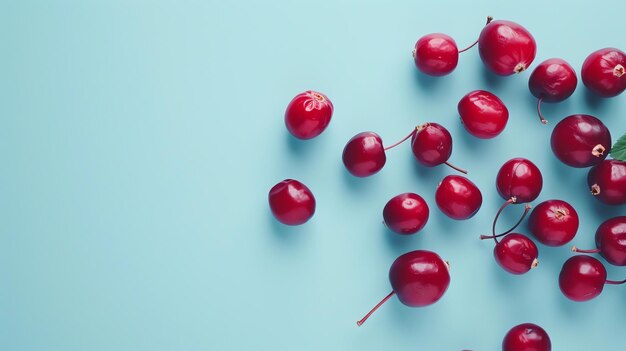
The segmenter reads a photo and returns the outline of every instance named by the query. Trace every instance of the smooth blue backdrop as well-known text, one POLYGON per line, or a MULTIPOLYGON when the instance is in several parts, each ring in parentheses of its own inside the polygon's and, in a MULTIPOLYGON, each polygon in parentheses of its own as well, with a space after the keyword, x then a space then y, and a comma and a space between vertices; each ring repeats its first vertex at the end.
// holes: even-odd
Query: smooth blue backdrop
MULTIPOLYGON (((626 95, 603 101, 588 94, 582 85, 566 103, 544 106, 550 125, 540 125, 527 84, 529 72, 503 79, 485 72, 476 48, 462 55, 455 73, 437 80, 417 74, 410 54, 415 41, 423 34, 438 31, 452 35, 462 47, 476 39, 487 15, 519 22, 534 34, 538 44, 536 63, 551 57, 563 57, 578 70, 587 54, 606 45, 626 49, 623 1, 431 2, 298 1, 3 1, 0 12, 0 350, 461 350, 497 350, 508 328, 527 320, 542 325, 551 335, 554 350, 623 350, 626 324, 626 286, 609 286, 599 298, 585 304, 568 302, 558 290, 557 275, 570 249, 540 247, 540 267, 523 276, 511 276, 497 267, 492 256, 493 242, 480 242, 501 202, 493 183, 500 164, 519 155, 533 160, 544 172, 545 186, 537 202, 556 197, 572 202, 581 215, 581 227, 573 245, 592 247, 594 230, 605 218, 626 213, 626 207, 605 207, 590 197, 585 184, 586 170, 568 168, 557 161, 550 150, 548 137, 557 120, 571 113, 588 113, 601 117, 616 138, 626 131, 626 95), (484 191, 483 207, 473 219, 463 222, 448 220, 434 205, 436 183, 452 171, 445 167, 429 169, 415 165, 408 144, 389 152, 387 166, 370 179, 354 179, 344 170, 339 156, 346 141, 359 131, 376 130, 388 144, 404 136, 417 124, 433 120, 449 128, 455 141, 451 161, 470 170, 469 177, 484 191), (388 268, 398 254, 419 248, 435 250, 451 263, 452 284, 441 302, 426 308, 411 310, 392 298, 360 329, 354 323, 389 291, 388 268), (511 111, 508 127, 498 138, 482 141, 469 136, 460 125, 455 107, 462 96, 473 89, 487 89, 499 95, 511 111), (283 125, 283 110, 294 95, 309 88, 323 91, 336 107, 330 127, 319 138, 304 142, 293 139, 283 125), (291 176, 310 186, 318 201, 317 213, 307 225, 286 228, 270 216, 266 192, 277 182, 291 176), (383 206, 394 194, 416 191, 430 203, 431 217, 424 231, 410 238, 393 235, 381 223, 383 206)), ((612 267, 608 270, 612 279, 626 278, 626 270, 612 267)), ((503 222, 513 222, 522 209, 518 207, 506 212, 503 222)))

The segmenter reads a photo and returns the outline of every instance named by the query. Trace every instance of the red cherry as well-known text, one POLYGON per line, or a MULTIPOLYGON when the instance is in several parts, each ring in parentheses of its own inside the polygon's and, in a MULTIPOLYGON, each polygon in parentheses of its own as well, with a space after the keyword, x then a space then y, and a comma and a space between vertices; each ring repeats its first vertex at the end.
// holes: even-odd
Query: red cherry
POLYGON ((388 201, 384 208, 383 213, 384 221, 387 227, 396 233, 406 235, 413 234, 421 230, 427 223, 429 216, 429 209, 427 204, 423 198, 417 194, 413 193, 404 193, 394 197, 388 201))
POLYGON ((438 301, 445 294, 450 282, 450 277, 447 263, 442 260, 440 256, 433 252, 424 250, 418 250, 409 252, 398 257, 393 263, 389 272, 389 278, 393 291, 382 300, 363 318, 357 322, 357 325, 361 325, 384 303, 395 294, 402 303, 411 307, 422 307, 430 305, 438 301))
POLYGON ((566 297, 574 301, 582 302, 590 300, 601 294, 605 284, 621 284, 626 283, 626 280, 622 281, 617 281, 607 280, 607 271, 600 261, 590 256, 582 255, 576 255, 567 260, 562 267, 559 277, 559 285, 562 292, 566 297))
POLYGON ((619 266, 626 266, 626 216, 619 216, 607 220, 598 227, 595 234, 595 240, 597 248, 592 250, 583 250, 573 247, 571 251, 583 253, 595 253, 599 252, 609 263, 619 266))
POLYGON ((344 148, 342 157, 344 165, 351 174, 358 177, 365 177, 370 176, 380 171, 385 164, 386 160, 386 155, 383 147, 382 140, 379 135, 373 132, 362 132, 351 138, 344 148))
POLYGON ((573 167, 582 168, 596 165, 606 158, 611 148, 611 136, 607 127, 597 118, 589 115, 579 114, 566 117, 554 127, 551 137, 551 147, 555 155, 559 160, 568 165, 573 167))
POLYGON ((514 158, 504 163, 497 174, 496 183, 498 192, 502 198, 507 199, 515 198, 515 203, 524 203, 533 201, 538 197, 542 189, 543 181, 542 174, 535 164, 524 158, 514 158))
POLYGON ((576 234, 579 226, 579 218, 575 209, 568 203, 562 200, 548 200, 537 205, 530 215, 529 220, 529 226, 531 231, 538 241, 548 246, 561 246, 571 241, 576 234))
POLYGON ((545 330, 536 324, 528 323, 523 323, 512 328, 508 331, 503 340, 502 347, 502 351, 551 351, 551 341, 545 330))
POLYGON ((313 215, 315 211, 316 203, 314 196, 307 186, 296 180, 286 179, 272 187, 268 196, 270 208, 275 218, 282 223, 288 225, 299 225, 308 221, 313 215))
POLYGON ((413 55, 416 67, 424 73, 433 76, 443 76, 452 72, 457 67, 459 52, 456 43, 453 38, 445 34, 439 33, 433 33, 424 36, 419 39, 415 45, 413 55))
POLYGON ((482 195, 478 187, 468 179, 462 176, 454 175, 447 175, 439 184, 436 190, 435 197, 437 205, 442 212, 449 217, 458 220, 464 220, 473 217, 478 211, 482 204, 482 195))
POLYGON ((418 162, 428 167, 433 167, 444 163, 458 171, 463 173, 467 173, 466 171, 458 168, 447 162, 452 152, 452 138, 448 130, 439 124, 435 123, 427 123, 418 127, 413 135, 411 143, 413 153, 418 162))
POLYGON ((626 64, 626 54, 621 50, 614 48, 604 48, 591 53, 585 60, 583 64, 581 74, 584 85, 590 90, 602 97, 613 97, 622 93, 626 88, 626 76, 624 76, 626 64))
POLYGON ((507 123, 509 116, 508 110, 504 104, 495 94, 482 90, 476 90, 465 95, 458 103, 458 111, 465 129, 471 134, 476 137, 484 139, 492 138, 500 134, 504 129, 507 123))
MULTIPOLYGON (((426 34, 418 40, 413 51, 413 56, 416 67, 424 73, 433 76, 443 76, 449 74, 456 68, 458 61, 459 53, 463 52, 476 45, 476 42, 465 49, 459 50, 456 43, 453 38, 445 34, 439 33, 426 34)), ((488 16, 487 23, 491 22, 492 18, 488 16)))
POLYGON ((288 105, 285 114, 285 123, 287 128, 292 135, 300 139, 310 139, 317 136, 323 132, 329 124, 333 113, 333 105, 329 99, 323 94, 315 91, 307 91, 295 96, 288 105))
POLYGON ((621 205, 626 204, 626 161, 613 160, 605 160, 589 170, 587 181, 592 194, 595 198, 604 203, 610 205, 621 205))
POLYGON ((514 22, 502 20, 497 20, 490 23, 484 27, 480 35, 478 43, 480 56, 485 66, 497 75, 506 76, 521 72, 527 69, 534 60, 536 52, 536 44, 532 35, 522 26, 514 22))
POLYGON ((571 96, 575 90, 577 85, 577 78, 574 69, 564 60, 557 58, 553 58, 544 61, 537 66, 533 71, 529 79, 529 88, 532 94, 538 98, 537 110, 542 123, 546 125, 547 121, 542 116, 540 106, 541 102, 559 102, 564 100, 571 96))
POLYGON ((505 236, 494 248, 494 256, 498 264, 505 270, 510 273, 518 275, 526 273, 532 268, 538 267, 538 249, 534 242, 524 235, 516 233, 512 233, 505 236))

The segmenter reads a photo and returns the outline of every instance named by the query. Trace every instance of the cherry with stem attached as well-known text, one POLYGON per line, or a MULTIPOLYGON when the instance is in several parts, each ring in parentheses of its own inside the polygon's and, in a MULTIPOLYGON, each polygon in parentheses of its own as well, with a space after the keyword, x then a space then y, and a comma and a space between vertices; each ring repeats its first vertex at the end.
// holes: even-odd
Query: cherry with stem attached
POLYGON ((537 111, 540 119, 543 124, 547 123, 541 112, 541 102, 560 102, 571 96, 575 90, 577 85, 577 78, 574 69, 564 60, 557 58, 553 58, 544 61, 537 66, 533 71, 529 79, 529 88, 532 94, 538 98, 537 107, 537 111))
POLYGON ((431 251, 423 250, 415 250, 399 256, 392 264, 389 271, 389 279, 393 290, 385 297, 361 319, 356 323, 360 327, 374 312, 394 295, 405 305, 412 307, 422 307, 430 305, 438 301, 445 293, 450 283, 449 266, 439 255, 431 251))
POLYGON ((626 280, 618 281, 607 279, 607 271, 603 264, 598 260, 590 256, 582 255, 577 255, 570 258, 564 263, 559 276, 559 286, 563 294, 572 301, 582 302, 590 300, 601 294, 605 285, 617 285, 626 283, 626 280))
POLYGON ((626 266, 626 216, 618 216, 604 221, 597 229, 595 235, 596 249, 585 250, 579 249, 575 246, 571 250, 580 253, 598 253, 606 259, 611 264, 618 266, 626 266))
MULTIPOLYGON (((478 40, 464 49, 459 50, 455 41, 452 37, 442 33, 432 33, 423 36, 418 40, 412 53, 416 67, 423 73, 433 76, 443 76, 452 72, 456 67, 458 63, 459 54, 468 50, 475 46, 478 42, 478 40)), ((493 18, 489 16, 486 24, 489 24, 493 18)))

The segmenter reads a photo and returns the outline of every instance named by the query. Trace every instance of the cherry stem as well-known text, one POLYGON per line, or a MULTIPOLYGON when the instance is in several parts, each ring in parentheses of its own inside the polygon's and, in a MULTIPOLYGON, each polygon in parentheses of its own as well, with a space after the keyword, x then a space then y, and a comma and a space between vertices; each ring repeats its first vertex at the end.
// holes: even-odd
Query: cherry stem
POLYGON ((450 167, 464 174, 468 174, 469 173, 465 170, 453 165, 450 163, 446 161, 445 164, 450 167))
POLYGON ((590 253, 588 254, 595 253, 599 253, 600 251, 600 249, 596 249, 586 250, 579 249, 575 246, 573 246, 572 249, 573 252, 582 253, 590 253))
POLYGON ((548 123, 548 122, 544 117, 541 111, 541 108, 540 108, 543 97, 540 97, 538 100, 537 106, 537 110, 541 123, 544 124, 544 125, 548 123))
POLYGON ((384 298, 371 310, 364 316, 361 320, 357 321, 357 326, 361 326, 374 312, 390 298, 396 293, 393 291, 390 293, 384 298))
POLYGON ((405 137, 401 140, 389 146, 384 148, 385 152, 386 151, 399 145, 408 139, 413 136, 417 129, 418 128, 416 128, 412 130, 410 134, 405 137))
POLYGON ((605 283, 608 284, 617 285, 626 283, 626 279, 624 280, 619 281, 609 280, 605 280, 605 283))
POLYGON ((495 233, 491 236, 481 235, 480 238, 481 240, 501 237, 506 235, 513 231, 513 230, 519 226, 528 213, 530 211, 531 207, 528 203, 527 205, 526 203, 524 213, 515 225, 506 231, 502 233, 495 235, 495 233))
MULTIPOLYGON (((516 197, 513 196, 504 203, 499 209, 494 219, 492 226, 492 236, 488 238, 493 238, 496 244, 498 244, 497 235, 496 237, 495 230, 496 224, 499 217, 504 208, 511 204, 516 202, 516 197)), ((482 240, 482 235, 481 238, 482 240)))
MULTIPOLYGON (((458 51, 460 53, 464 52, 470 49, 475 46, 478 42, 479 41, 478 39, 469 46, 465 48, 458 51)), ((493 17, 488 15, 487 20, 485 25, 489 24, 493 19, 493 17)))

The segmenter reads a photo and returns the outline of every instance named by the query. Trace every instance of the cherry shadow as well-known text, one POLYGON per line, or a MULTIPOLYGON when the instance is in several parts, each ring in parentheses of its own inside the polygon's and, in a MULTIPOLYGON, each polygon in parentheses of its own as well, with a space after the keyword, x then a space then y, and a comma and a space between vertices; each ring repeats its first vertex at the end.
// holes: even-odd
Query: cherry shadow
MULTIPOLYGON (((307 237, 309 237, 312 231, 311 224, 313 224, 308 222, 298 226, 291 226, 280 223, 269 211, 267 217, 269 223, 268 225, 273 235, 281 244, 288 245, 298 245, 306 240, 307 237)), ((315 218, 311 218, 310 222, 315 220, 315 218)))
POLYGON ((606 99, 594 93, 585 87, 583 85, 582 87, 584 90, 584 98, 585 102, 594 112, 598 112, 604 105, 606 99))
POLYGON ((496 90, 502 88, 506 83, 506 79, 502 79, 507 77, 501 77, 497 75, 492 72, 484 65, 482 65, 482 77, 487 86, 489 91, 493 91, 490 89, 496 90))
POLYGON ((420 245, 418 244, 423 233, 426 228, 419 232, 411 235, 404 235, 398 234, 390 230, 384 223, 381 218, 380 228, 379 232, 386 242, 387 245, 392 252, 398 256, 412 250, 412 248, 420 245))

